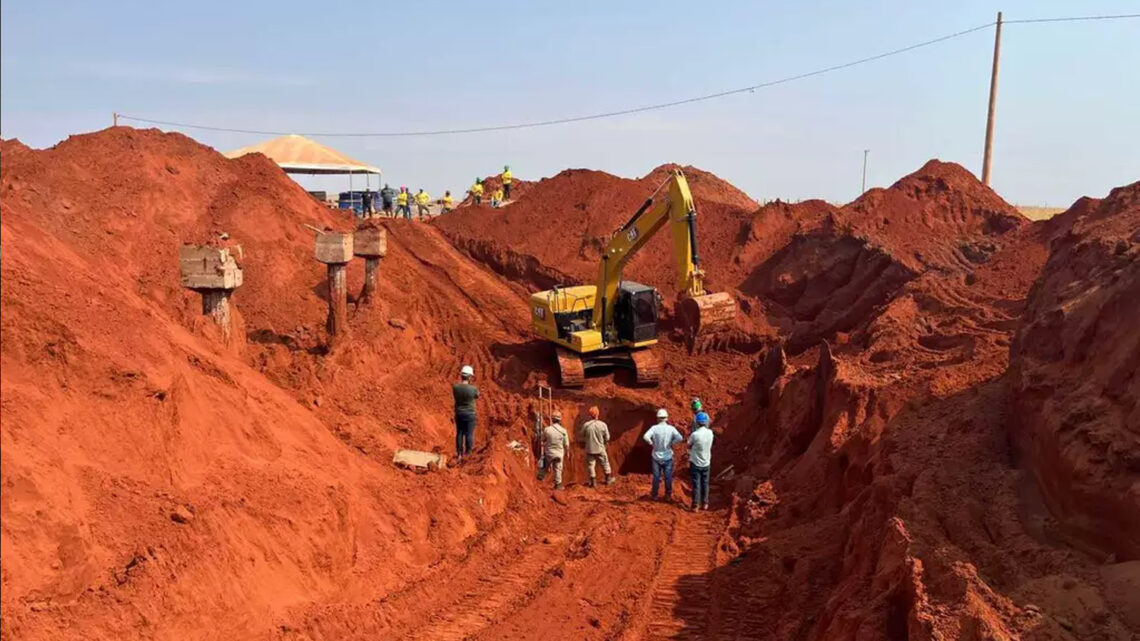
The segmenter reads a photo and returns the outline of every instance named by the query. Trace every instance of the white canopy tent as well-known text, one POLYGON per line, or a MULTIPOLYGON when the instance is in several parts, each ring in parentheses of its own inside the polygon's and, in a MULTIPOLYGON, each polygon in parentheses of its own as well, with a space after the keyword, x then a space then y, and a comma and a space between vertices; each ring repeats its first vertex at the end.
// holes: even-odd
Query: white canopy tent
POLYGON ((381 175, 381 170, 377 167, 360 162, 336 150, 299 135, 292 134, 283 136, 225 153, 228 158, 235 158, 252 153, 262 153, 276 163, 288 174, 328 175, 333 174, 347 174, 349 178, 349 191, 352 191, 352 174, 364 174, 366 179, 366 189, 371 189, 369 182, 369 175, 381 175))

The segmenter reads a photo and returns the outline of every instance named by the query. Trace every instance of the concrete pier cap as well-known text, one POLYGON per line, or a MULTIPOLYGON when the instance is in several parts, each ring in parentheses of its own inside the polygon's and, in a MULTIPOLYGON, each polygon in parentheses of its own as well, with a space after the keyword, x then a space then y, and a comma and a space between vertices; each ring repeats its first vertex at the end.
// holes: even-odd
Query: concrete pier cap
POLYGON ((227 343, 231 339, 232 324, 229 299, 234 289, 242 285, 243 279, 243 272, 228 248, 192 245, 183 245, 179 250, 180 283, 184 287, 199 292, 202 297, 202 315, 210 316, 222 332, 224 338, 227 343))
POLYGON ((353 247, 354 255, 366 258, 382 258, 386 256, 387 245, 386 240, 386 233, 384 229, 376 227, 365 227, 354 231, 353 247))
POLYGON ((345 264, 351 261, 354 255, 353 233, 329 232, 317 234, 315 245, 315 257, 317 261, 327 264, 345 264))
POLYGON ((234 290, 243 283, 243 273, 228 248, 191 245, 184 245, 179 250, 179 258, 181 285, 186 288, 198 290, 209 289, 234 290))

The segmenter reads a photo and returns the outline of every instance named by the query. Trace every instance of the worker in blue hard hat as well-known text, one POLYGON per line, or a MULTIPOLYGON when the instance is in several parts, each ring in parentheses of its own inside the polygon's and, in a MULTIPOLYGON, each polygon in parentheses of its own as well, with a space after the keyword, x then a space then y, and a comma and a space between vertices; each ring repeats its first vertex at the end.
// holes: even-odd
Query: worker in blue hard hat
POLYGON ((709 426, 711 417, 705 411, 699 411, 695 418, 696 427, 688 438, 690 471, 692 486, 692 500, 691 507, 693 511, 709 509, 709 482, 711 466, 711 451, 714 435, 709 426))

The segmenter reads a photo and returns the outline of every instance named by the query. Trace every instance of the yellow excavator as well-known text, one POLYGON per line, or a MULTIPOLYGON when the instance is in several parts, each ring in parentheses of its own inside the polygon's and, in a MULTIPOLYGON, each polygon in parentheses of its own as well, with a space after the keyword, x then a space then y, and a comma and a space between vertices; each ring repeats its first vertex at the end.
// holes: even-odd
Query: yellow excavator
POLYGON ((654 287, 621 279, 624 266, 659 231, 668 225, 672 233, 672 249, 678 269, 678 298, 675 315, 689 337, 693 338, 724 329, 735 319, 736 304, 728 293, 709 294, 704 287, 704 273, 700 267, 696 235, 696 209, 686 180, 681 170, 673 170, 671 175, 615 234, 604 248, 596 285, 559 286, 530 296, 533 329, 541 337, 555 344, 561 384, 567 388, 584 385, 586 373, 593 369, 620 367, 633 370, 638 385, 656 384, 660 374, 660 364, 651 348, 657 342, 660 295, 654 287))

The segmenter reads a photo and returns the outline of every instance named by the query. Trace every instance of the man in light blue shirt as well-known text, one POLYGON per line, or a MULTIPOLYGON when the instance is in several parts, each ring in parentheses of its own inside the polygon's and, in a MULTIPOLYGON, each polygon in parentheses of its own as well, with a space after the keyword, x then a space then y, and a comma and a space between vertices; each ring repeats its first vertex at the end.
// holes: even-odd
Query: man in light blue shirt
POLYGON ((660 484, 663 476, 665 481, 664 499, 668 502, 672 497, 674 462, 673 446, 685 440, 676 428, 667 422, 669 413, 663 408, 658 410, 656 415, 658 422, 645 433, 643 439, 652 446, 652 479, 651 498, 656 501, 660 484))
POLYGON ((696 428, 688 438, 690 471, 692 483, 692 510, 709 509, 709 480, 711 465, 711 449, 714 438, 714 434, 709 427, 710 417, 706 412, 700 410, 695 417, 696 428))

